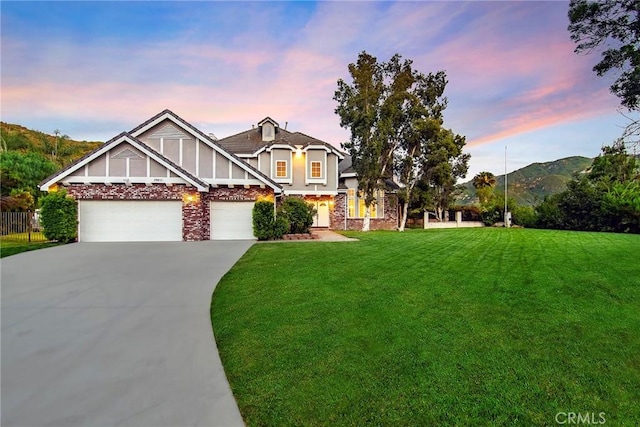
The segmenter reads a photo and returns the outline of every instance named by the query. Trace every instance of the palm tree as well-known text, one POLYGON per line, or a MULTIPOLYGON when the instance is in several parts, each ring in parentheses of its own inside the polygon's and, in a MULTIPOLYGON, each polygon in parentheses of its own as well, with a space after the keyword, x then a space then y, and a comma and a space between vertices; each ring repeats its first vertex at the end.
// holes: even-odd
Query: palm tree
POLYGON ((480 172, 474 176, 472 182, 478 196, 479 201, 481 205, 483 205, 492 199, 493 192, 493 188, 496 184, 496 177, 492 173, 488 172, 480 172))
POLYGON ((480 172, 474 176, 473 180, 473 184, 474 188, 479 189, 489 187, 493 188, 496 184, 496 177, 490 172, 480 172))

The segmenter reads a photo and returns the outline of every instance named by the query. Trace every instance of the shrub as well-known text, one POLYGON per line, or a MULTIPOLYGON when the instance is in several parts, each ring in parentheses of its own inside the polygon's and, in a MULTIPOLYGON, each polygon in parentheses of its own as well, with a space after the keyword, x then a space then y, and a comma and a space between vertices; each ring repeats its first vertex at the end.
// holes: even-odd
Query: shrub
POLYGON ((615 183, 603 196, 601 208, 602 210, 602 216, 606 221, 605 230, 620 232, 640 233, 640 182, 630 182, 628 183, 615 183))
POLYGON ((276 218, 273 231, 273 237, 276 239, 281 239, 283 235, 287 233, 289 229, 289 223, 287 218, 283 215, 277 215, 276 218))
POLYGON ((66 243, 74 241, 77 237, 78 211, 77 203, 73 198, 67 197, 66 191, 63 190, 58 192, 51 192, 40 199, 41 206, 40 219, 44 234, 47 239, 66 243))
POLYGON ((267 201, 257 201, 254 205, 252 213, 253 227, 254 235, 260 240, 268 240, 273 238, 274 224, 274 203, 267 201))
POLYGON ((535 207, 536 220, 535 227, 537 228, 564 229, 564 214, 559 206, 559 202, 562 195, 561 192, 550 196, 546 196, 542 202, 535 207))
POLYGON ((517 205, 512 208, 512 223, 518 225, 525 227, 530 228, 534 227, 536 223, 536 214, 534 208, 530 206, 517 205))
POLYGON ((495 205, 490 205, 492 206, 482 207, 480 215, 481 215, 481 219, 484 225, 488 226, 492 226, 501 220, 502 216, 502 211, 499 206, 495 205))
POLYGON ((285 215, 277 215, 274 219, 274 203, 269 201, 257 201, 254 206, 252 214, 254 235, 260 240, 265 240, 280 239, 289 230, 289 223, 285 215))
POLYGON ((298 197, 286 197, 278 210, 278 216, 284 216, 288 221, 290 233, 308 233, 313 223, 313 218, 316 211, 314 207, 298 197))

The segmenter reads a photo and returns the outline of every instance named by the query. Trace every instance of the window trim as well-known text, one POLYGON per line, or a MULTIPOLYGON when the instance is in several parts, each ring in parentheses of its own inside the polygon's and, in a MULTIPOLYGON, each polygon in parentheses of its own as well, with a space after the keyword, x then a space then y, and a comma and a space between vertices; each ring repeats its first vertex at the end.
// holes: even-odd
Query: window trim
POLYGON ((305 185, 318 184, 327 185, 327 175, 328 171, 327 166, 329 157, 327 153, 324 149, 324 147, 320 147, 323 154, 320 159, 314 158, 310 156, 310 152, 317 152, 321 150, 316 147, 308 147, 304 150, 306 153, 304 164, 305 166, 305 185), (312 177, 312 164, 316 162, 320 164, 320 177, 312 177))

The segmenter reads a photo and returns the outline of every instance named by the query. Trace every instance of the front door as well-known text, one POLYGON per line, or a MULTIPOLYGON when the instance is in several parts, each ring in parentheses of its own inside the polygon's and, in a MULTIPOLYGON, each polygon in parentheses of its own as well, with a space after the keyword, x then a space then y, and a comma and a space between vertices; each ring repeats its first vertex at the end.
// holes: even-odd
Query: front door
POLYGON ((315 202, 316 211, 317 211, 316 215, 314 216, 314 220, 313 227, 329 227, 330 223, 329 218, 329 202, 325 200, 326 201, 319 201, 315 202))

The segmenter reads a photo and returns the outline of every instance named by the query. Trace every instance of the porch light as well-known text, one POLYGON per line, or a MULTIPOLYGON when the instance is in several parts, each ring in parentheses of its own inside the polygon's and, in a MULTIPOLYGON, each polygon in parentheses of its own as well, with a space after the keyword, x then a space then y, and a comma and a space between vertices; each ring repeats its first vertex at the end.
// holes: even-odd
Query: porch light
POLYGON ((183 196, 183 202, 187 204, 191 203, 195 203, 199 201, 200 197, 199 193, 185 193, 183 196))
POLYGON ((295 145, 296 149, 296 157, 301 157, 302 155, 302 145, 295 145))

